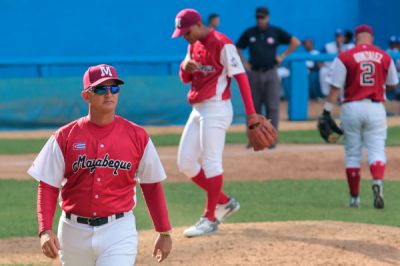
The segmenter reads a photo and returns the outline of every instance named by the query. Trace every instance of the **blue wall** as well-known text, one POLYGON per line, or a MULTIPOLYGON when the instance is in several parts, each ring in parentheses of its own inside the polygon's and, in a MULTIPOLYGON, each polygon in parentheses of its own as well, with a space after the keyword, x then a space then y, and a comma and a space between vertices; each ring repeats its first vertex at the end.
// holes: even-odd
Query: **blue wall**
POLYGON ((68 1, 40 0, 36 1, 28 0, 1 0, 2 16, 2 34, 3 38, 0 44, 0 58, 29 58, 33 57, 90 56, 179 55, 184 54, 186 43, 182 40, 171 40, 170 36, 173 30, 175 14, 182 8, 191 7, 198 9, 205 17, 212 12, 220 13, 222 25, 220 29, 236 41, 242 31, 255 23, 254 18, 255 7, 262 5, 269 6, 271 13, 271 23, 278 25, 301 38, 307 35, 315 37, 318 48, 333 38, 333 32, 337 27, 352 28, 359 22, 359 0, 305 0, 301 1, 287 0, 264 1, 250 0, 245 1, 241 0, 221 1, 210 0, 196 1, 175 1, 155 0, 151 1, 105 0, 90 1, 72 0, 68 1))
POLYGON ((374 28, 375 32, 375 42, 383 48, 387 48, 389 36, 394 35, 400 36, 400 1, 392 0, 376 1, 378 0, 361 0, 360 3, 360 23, 365 23, 369 24, 374 28))

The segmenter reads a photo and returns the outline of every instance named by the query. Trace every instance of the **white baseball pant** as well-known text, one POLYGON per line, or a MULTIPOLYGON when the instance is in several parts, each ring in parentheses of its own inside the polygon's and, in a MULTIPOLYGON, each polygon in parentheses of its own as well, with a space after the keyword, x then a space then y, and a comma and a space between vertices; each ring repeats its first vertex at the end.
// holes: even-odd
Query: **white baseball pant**
POLYGON ((60 241, 61 249, 59 253, 62 265, 65 266, 119 266, 130 266, 134 265, 135 260, 137 253, 137 246, 138 240, 135 222, 135 218, 132 212, 126 213, 123 218, 116 219, 101 226, 94 226, 78 223, 75 215, 70 219, 66 219, 64 211, 60 218, 58 229, 58 237, 60 241))
POLYGON ((368 99, 364 99, 364 100, 345 103, 343 104, 340 118, 341 120, 341 125, 344 132, 345 154, 345 158, 346 168, 359 168, 362 157, 362 148, 364 143, 366 148, 368 164, 370 165, 376 161, 380 161, 386 163, 385 148, 385 144, 387 133, 386 112, 383 104, 374 102, 368 99))
POLYGON ((188 177, 191 178, 197 175, 202 167, 207 178, 214 177, 223 173, 222 161, 226 132, 232 122, 233 114, 233 108, 230 100, 219 101, 217 100, 208 100, 201 103, 195 104, 183 131, 179 146, 177 162, 179 170, 188 177))

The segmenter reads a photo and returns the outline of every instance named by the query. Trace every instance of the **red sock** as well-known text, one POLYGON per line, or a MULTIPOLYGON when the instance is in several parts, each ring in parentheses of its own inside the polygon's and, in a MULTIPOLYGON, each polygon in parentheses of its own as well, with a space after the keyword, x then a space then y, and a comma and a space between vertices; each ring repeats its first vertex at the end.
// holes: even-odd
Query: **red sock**
POLYGON ((204 216, 208 218, 211 221, 215 221, 215 210, 218 203, 219 196, 221 193, 223 182, 222 174, 217 176, 213 177, 207 179, 208 186, 207 195, 206 210, 205 208, 204 216))
MULTIPOLYGON (((202 168, 200 171, 195 177, 191 178, 192 181, 205 191, 207 192, 208 190, 208 177, 207 179, 204 172, 202 168)), ((229 197, 223 192, 221 190, 218 200, 218 204, 225 204, 229 201, 229 197)))
POLYGON ((372 175, 374 179, 384 179, 385 163, 381 161, 376 161, 370 165, 370 169, 371 175, 372 175))
POLYGON ((346 172, 348 184, 351 196, 356 197, 359 195, 360 183, 360 168, 346 168, 346 172))

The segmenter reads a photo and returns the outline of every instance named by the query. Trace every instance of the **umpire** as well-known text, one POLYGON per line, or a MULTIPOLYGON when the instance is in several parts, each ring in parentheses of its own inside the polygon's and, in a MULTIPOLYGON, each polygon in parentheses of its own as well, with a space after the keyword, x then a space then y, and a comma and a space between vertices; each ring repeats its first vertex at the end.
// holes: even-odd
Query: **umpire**
POLYGON ((300 45, 300 41, 295 36, 291 35, 282 29, 269 24, 269 10, 265 7, 260 7, 256 9, 256 19, 257 25, 246 30, 241 36, 236 44, 239 54, 248 73, 256 112, 262 114, 262 105, 265 105, 267 116, 271 121, 275 128, 278 129, 279 115, 280 87, 280 81, 277 74, 277 66, 300 45), (287 49, 281 54, 277 56, 277 49, 280 44, 289 45, 287 49), (249 62, 243 57, 242 49, 249 48, 249 62))

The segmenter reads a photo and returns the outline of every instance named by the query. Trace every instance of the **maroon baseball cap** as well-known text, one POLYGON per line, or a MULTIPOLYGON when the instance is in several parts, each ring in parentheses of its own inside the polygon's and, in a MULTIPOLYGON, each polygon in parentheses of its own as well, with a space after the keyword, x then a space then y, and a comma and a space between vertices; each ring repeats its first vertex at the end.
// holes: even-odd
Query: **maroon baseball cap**
POLYGON ((112 66, 104 64, 99 64, 101 65, 92 66, 88 68, 83 77, 83 84, 84 90, 86 90, 90 87, 93 87, 98 85, 108 80, 114 80, 119 84, 124 84, 123 80, 119 79, 116 69, 112 66))
POLYGON ((175 22, 175 30, 173 33, 172 38, 176 38, 181 36, 185 34, 189 31, 190 27, 194 25, 198 22, 201 21, 201 17, 199 13, 196 10, 192 9, 183 9, 176 15, 175 22))
POLYGON ((371 33, 369 34, 373 35, 373 31, 371 27, 369 25, 365 24, 360 24, 362 25, 357 26, 355 30, 355 35, 359 34, 360 33, 371 33))

